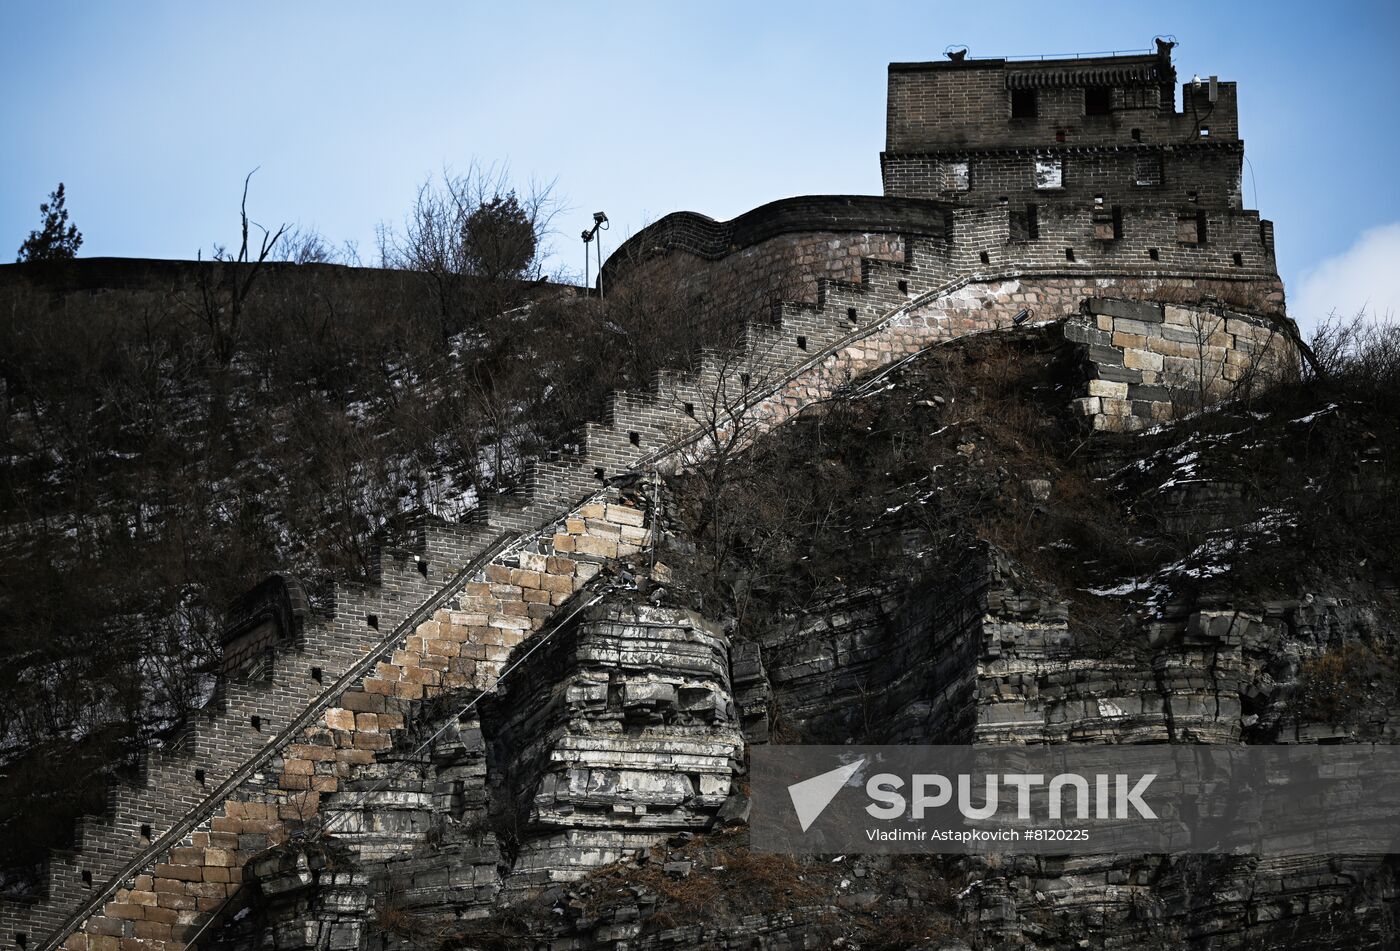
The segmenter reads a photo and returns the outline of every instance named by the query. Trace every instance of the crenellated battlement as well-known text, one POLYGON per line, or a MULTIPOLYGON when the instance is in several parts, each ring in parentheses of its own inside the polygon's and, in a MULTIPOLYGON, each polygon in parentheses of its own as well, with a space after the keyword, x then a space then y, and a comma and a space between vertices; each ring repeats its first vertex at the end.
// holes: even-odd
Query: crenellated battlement
POLYGON ((1133 205, 1190 201, 1214 210, 1240 210, 1243 144, 1239 137, 1237 85, 1214 78, 1194 78, 1181 87, 1181 109, 1175 108, 1173 43, 1158 41, 1156 51, 1106 56, 1022 60, 965 58, 933 63, 890 64, 886 147, 880 158, 886 195, 938 199, 961 205, 986 207, 1027 201, 1084 203, 1098 198, 1110 204, 1133 205))
MULTIPOLYGON (((862 204, 860 215, 808 214, 789 216, 767 205, 750 213, 768 224, 757 228, 742 217, 723 223, 687 211, 667 216, 623 243, 606 264, 603 280, 611 282, 664 262, 682 261, 685 278, 700 306, 729 310, 758 307, 775 297, 820 304, 842 284, 880 285, 871 268, 897 269, 913 263, 944 281, 989 274, 1114 276, 1154 280, 1206 278, 1235 286, 1231 298, 1262 312, 1283 314, 1283 289, 1276 270, 1272 224, 1252 211, 1232 211, 1188 202, 1167 206, 1149 203, 1130 206, 1091 202, 1086 205, 1031 203, 978 207, 956 207, 914 199, 884 198, 862 204), (913 218, 923 230, 900 231, 913 218)), ((850 196, 808 196, 773 204, 809 209, 853 207, 850 196)))

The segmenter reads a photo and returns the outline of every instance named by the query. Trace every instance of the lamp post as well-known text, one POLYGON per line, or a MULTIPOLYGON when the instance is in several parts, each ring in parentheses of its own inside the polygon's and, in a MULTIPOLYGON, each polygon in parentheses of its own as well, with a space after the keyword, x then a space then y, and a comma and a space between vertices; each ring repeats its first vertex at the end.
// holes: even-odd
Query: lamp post
POLYGON ((594 238, 598 237, 598 246, 597 257, 599 265, 598 274, 598 288, 600 300, 603 296, 603 285, 601 272, 603 261, 603 254, 599 232, 609 228, 609 220, 604 212, 600 211, 593 214, 593 228, 581 232, 585 250, 585 286, 589 285, 589 247, 594 238))

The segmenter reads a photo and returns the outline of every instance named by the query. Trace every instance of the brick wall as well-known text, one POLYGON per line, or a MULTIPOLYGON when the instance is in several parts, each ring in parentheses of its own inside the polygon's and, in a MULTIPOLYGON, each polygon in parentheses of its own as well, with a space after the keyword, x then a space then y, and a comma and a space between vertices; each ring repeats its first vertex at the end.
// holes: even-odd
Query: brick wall
POLYGON ((950 209, 945 203, 869 196, 802 196, 770 203, 722 223, 692 212, 677 212, 666 216, 626 240, 605 262, 602 280, 607 288, 621 281, 682 280, 690 297, 708 311, 752 313, 778 299, 817 303, 820 280, 859 282, 862 258, 903 261, 909 238, 945 239, 951 226, 950 209))
POLYGON ((1199 140, 1201 125, 1208 127, 1212 141, 1237 139, 1238 132, 1236 84, 1217 82, 1215 103, 1210 102, 1208 85, 1183 84, 1183 110, 1176 113, 1172 99, 1175 72, 1169 61, 1147 56, 1017 63, 1000 60, 890 64, 888 76, 886 146, 889 152, 1038 145, 1110 146, 1138 141, 1160 144, 1177 144, 1199 140), (1112 90, 1111 112, 1106 115, 1086 115, 1085 88, 1105 85, 1112 90), (1012 118, 1011 89, 1016 87, 1034 90, 1038 115, 1032 118, 1012 118))
POLYGON ((947 150, 882 154, 882 178, 885 194, 968 204, 995 205, 1001 201, 1091 204, 1098 195, 1108 203, 1132 206, 1192 203, 1211 210, 1238 209, 1242 203, 1240 187, 1243 148, 1237 143, 1186 143, 1166 152, 1149 145, 1130 145, 1095 151, 1054 143, 1038 149, 1021 148, 992 151, 947 150), (1063 187, 1042 190, 1034 186, 1034 163, 1043 157, 1060 162, 1063 187), (967 189, 953 189, 947 170, 955 163, 966 163, 968 171, 967 189), (1150 185, 1140 185, 1138 181, 1156 181, 1150 185))

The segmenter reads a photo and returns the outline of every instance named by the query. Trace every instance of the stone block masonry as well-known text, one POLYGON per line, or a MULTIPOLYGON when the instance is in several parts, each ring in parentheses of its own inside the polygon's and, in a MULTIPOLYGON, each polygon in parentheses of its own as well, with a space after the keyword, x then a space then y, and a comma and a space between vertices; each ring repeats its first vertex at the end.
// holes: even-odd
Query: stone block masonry
POLYGON ((1189 204, 1221 211, 1239 209, 1243 144, 1238 137, 1237 88, 1232 82, 1186 83, 1181 87, 1182 111, 1175 110, 1171 43, 1153 53, 1016 61, 990 59, 889 65, 886 151, 880 155, 886 194, 934 198, 987 207, 1010 202, 1045 201, 1086 206, 1097 197, 1107 204, 1189 204))
POLYGON ((1107 298, 1085 300, 1082 309, 1065 323, 1065 338, 1079 345, 1088 380, 1073 407, 1096 431, 1127 432, 1140 430, 1225 398, 1263 388, 1297 369, 1296 329, 1287 318, 1267 317, 1200 305, 1188 306, 1107 298))

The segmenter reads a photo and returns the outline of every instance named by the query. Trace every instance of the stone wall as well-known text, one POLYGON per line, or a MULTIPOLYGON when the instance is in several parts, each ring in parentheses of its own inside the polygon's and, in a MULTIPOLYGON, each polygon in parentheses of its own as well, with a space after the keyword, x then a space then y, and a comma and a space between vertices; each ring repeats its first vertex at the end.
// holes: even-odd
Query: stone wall
MULTIPOLYGON (((888 68, 886 146, 889 152, 917 151, 933 147, 983 149, 1033 142, 1049 145, 1065 141, 1079 146, 1114 145, 1135 141, 1179 143, 1197 138, 1194 117, 1204 110, 1192 85, 1184 85, 1184 112, 1174 112, 1173 91, 1176 75, 1169 55, 1146 53, 1137 55, 1018 61, 991 58, 917 63, 891 63, 888 68), (1085 115, 1085 88, 1109 86, 1113 95, 1109 115, 1085 115), (1010 93, 1014 89, 1036 90, 1036 116, 1013 118, 1010 93)), ((1213 137, 1231 138, 1235 133, 1235 83, 1218 83, 1213 137)))
MULTIPOLYGON (((923 291, 969 275, 985 279, 1010 274, 1048 278, 1076 275, 1155 282, 1212 281, 1222 300, 1248 302, 1256 311, 1283 313, 1283 292, 1275 268, 1272 224, 1253 212, 1214 210, 1181 196, 1173 199, 1156 192, 1119 199, 1065 203, 1045 194, 1032 214, 1022 200, 984 208, 942 209, 940 232, 840 231, 785 232, 750 244, 733 246, 723 255, 700 254, 684 241, 670 241, 672 225, 703 217, 682 212, 656 223, 660 236, 644 231, 623 244, 609 260, 604 278, 675 283, 700 316, 718 313, 763 314, 778 300, 821 308, 849 318, 848 328, 862 325, 874 316, 863 306, 872 295, 855 293, 856 287, 885 290, 880 300, 893 306, 923 291)), ((920 209, 933 203, 889 198, 895 207, 908 202, 920 209)), ((795 315, 790 307, 780 317, 791 323, 795 315)), ((734 224, 705 220, 719 229, 734 224)))
POLYGON ((1192 199, 1212 211, 1241 209, 1240 183, 1243 148, 1238 136, 1236 85, 1229 82, 1186 83, 1182 88, 1183 111, 1176 113, 1173 100, 1174 69, 1167 46, 1156 53, 1014 62, 997 59, 891 64, 889 72, 886 149, 881 158, 885 194, 939 199, 960 205, 992 206, 1038 200, 1087 207, 1097 194, 1110 204, 1177 203, 1192 199), (1060 165, 1059 181, 1052 188, 1036 187, 1035 165, 1046 161, 1060 165), (1107 101, 1090 108, 1091 93, 1107 94, 1107 101), (955 163, 957 175, 945 173, 955 163))
POLYGON ((1094 429, 1119 432, 1139 430, 1233 395, 1255 393, 1298 368, 1297 329, 1287 318, 1270 318, 1214 307, 1099 298, 1086 300, 1080 313, 1070 318, 1065 325, 1065 338, 1080 345, 1088 377, 1083 396, 1073 404, 1094 429))
POLYGON ((248 914, 230 917, 205 943, 216 948, 360 948, 370 931, 394 948, 491 911, 504 884, 508 900, 525 891, 577 880, 589 871, 651 847, 659 835, 705 830, 730 800, 732 779, 741 765, 743 743, 730 688, 729 640, 716 626, 685 610, 636 604, 620 593, 554 627, 542 643, 515 651, 519 665, 477 717, 442 703, 365 770, 323 803, 323 812, 336 815, 336 798, 355 802, 350 818, 325 839, 295 839, 251 858, 245 873, 257 886, 248 914))
MULTIPOLYGON (((1008 326, 1023 309, 1042 320, 1073 312, 1085 296, 1156 296, 1168 287, 1193 288, 1189 277, 1158 274, 1111 276, 1030 270, 1008 274, 995 266, 949 280, 949 248, 939 239, 899 239, 898 252, 876 260, 864 256, 866 235, 834 248, 814 236, 771 239, 810 243, 808 269, 835 268, 857 280, 814 279, 815 300, 793 301, 749 323, 740 362, 711 353, 695 373, 663 375, 649 392, 616 394, 606 422, 588 427, 579 455, 535 463, 523 492, 489 497, 467 525, 423 525, 416 550, 386 553, 376 586, 339 586, 331 616, 315 618, 275 656, 265 676, 224 682, 218 699, 179 744, 151 757, 139 787, 115 789, 107 815, 83 821, 76 849, 50 863, 48 897, 35 905, 0 904, 0 924, 10 946, 45 951, 60 941, 75 951, 177 950, 238 890, 247 857, 308 824, 348 812, 345 798, 326 804, 382 761, 425 701, 447 691, 491 684, 511 647, 542 627, 558 607, 610 561, 637 551, 647 541, 646 515, 613 489, 598 494, 603 481, 647 465, 685 465, 709 451, 700 409, 729 393, 721 409, 742 417, 751 436, 836 393, 855 376, 956 336, 1008 326)), ((733 255, 710 265, 740 267, 733 255)))
POLYGON ((1100 206, 1090 202, 1074 205, 1039 203, 1032 209, 1020 203, 992 209, 958 209, 948 265, 953 274, 1013 268, 1023 274, 1137 277, 1142 280, 1184 278, 1229 281, 1246 290, 1255 310, 1282 313, 1283 293, 1275 269, 1272 225, 1253 212, 1211 212, 1185 201, 1130 205, 1126 200, 1116 215, 1112 198, 1100 206))
POLYGON ((809 195, 782 199, 764 204, 724 223, 694 212, 682 211, 670 213, 628 238, 606 264, 603 272, 609 283, 621 279, 632 266, 657 254, 677 250, 712 261, 784 234, 845 233, 880 233, 934 237, 946 234, 948 205, 934 201, 908 201, 879 196, 809 195))
MULTIPOLYGON (((716 346, 732 345, 733 339, 728 334, 743 323, 737 319, 772 320, 780 301, 820 308, 830 287, 859 287, 868 282, 867 270, 881 262, 900 266, 907 262, 914 236, 891 231, 820 231, 779 233, 745 245, 735 245, 724 254, 712 257, 695 255, 684 245, 666 245, 667 254, 657 245, 642 253, 649 236, 644 232, 611 258, 603 279, 612 293, 622 286, 655 288, 671 296, 669 309, 688 311, 695 323, 713 326, 716 346), (637 260, 621 261, 639 254, 637 260)), ((669 224, 668 218, 657 225, 669 224)))

